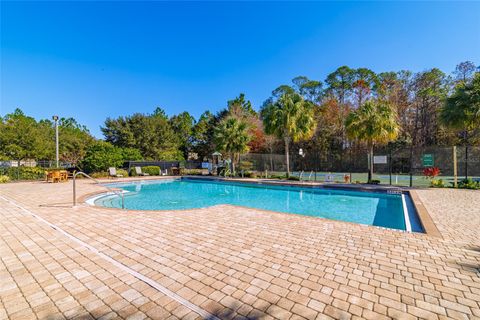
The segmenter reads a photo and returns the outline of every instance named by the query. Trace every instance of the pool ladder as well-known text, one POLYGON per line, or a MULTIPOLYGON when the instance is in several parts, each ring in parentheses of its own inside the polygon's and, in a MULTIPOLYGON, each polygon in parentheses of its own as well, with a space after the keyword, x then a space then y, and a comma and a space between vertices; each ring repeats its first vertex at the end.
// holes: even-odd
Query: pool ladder
MULTIPOLYGON (((302 178, 305 172, 302 170, 299 176, 299 181, 302 181, 302 178)), ((312 173, 313 175, 313 170, 312 170, 309 175, 308 177, 308 181, 312 180, 311 179, 312 173)))
MULTIPOLYGON (((78 175, 82 175, 92 180, 98 184, 100 184, 100 182, 94 178, 85 173, 81 171, 80 171, 73 174, 73 206, 76 206, 77 201, 76 196, 76 176, 78 175)), ((122 209, 125 209, 124 196, 123 192, 117 190, 104 185, 103 187, 107 188, 109 191, 116 195, 121 197, 122 205, 122 209)))

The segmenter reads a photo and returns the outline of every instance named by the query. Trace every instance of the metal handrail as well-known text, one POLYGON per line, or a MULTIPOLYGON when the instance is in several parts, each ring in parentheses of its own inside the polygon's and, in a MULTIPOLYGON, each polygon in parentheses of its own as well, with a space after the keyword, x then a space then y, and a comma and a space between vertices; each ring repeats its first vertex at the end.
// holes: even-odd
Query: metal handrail
MULTIPOLYGON (((100 182, 96 179, 81 171, 80 171, 73 174, 73 206, 76 206, 76 176, 80 174, 94 181, 98 184, 100 184, 100 182)), ((122 201, 122 209, 125 209, 124 199, 124 195, 123 192, 119 192, 119 191, 104 185, 105 188, 112 192, 116 195, 121 197, 122 201)))

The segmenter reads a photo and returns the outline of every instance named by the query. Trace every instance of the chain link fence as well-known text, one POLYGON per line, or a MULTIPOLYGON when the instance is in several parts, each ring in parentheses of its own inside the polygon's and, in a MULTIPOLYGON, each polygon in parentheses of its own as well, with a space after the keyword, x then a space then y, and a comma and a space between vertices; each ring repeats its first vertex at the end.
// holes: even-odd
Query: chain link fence
MULTIPOLYGON (((377 148, 374 153, 374 171, 373 179, 379 180, 381 184, 388 184, 402 186, 430 186, 430 180, 424 176, 424 169, 428 167, 436 167, 440 168, 440 174, 437 178, 443 180, 447 186, 454 182, 454 159, 456 154, 458 182, 466 177, 476 179, 480 179, 480 147, 456 147, 446 147, 430 146, 432 147, 400 148, 395 149, 377 148), (375 163, 377 161, 386 163, 375 163)), ((344 182, 346 175, 353 182, 363 183, 367 182, 368 174, 368 151, 363 146, 353 149, 334 154, 322 154, 304 150, 304 157, 296 153, 289 156, 291 175, 299 177, 303 180, 344 182)), ((246 162, 250 170, 258 172, 261 176, 270 175, 286 175, 286 157, 282 154, 256 154, 250 153, 240 156, 240 162, 246 162)))
MULTIPOLYGON (((447 187, 454 182, 454 160, 456 156, 458 182, 466 177, 480 180, 480 146, 468 147, 463 146, 455 147, 447 147, 431 146, 412 148, 408 147, 391 149, 387 148, 375 148, 374 156, 386 163, 374 163, 374 172, 373 179, 379 180, 381 184, 388 184, 400 186, 430 186, 430 180, 425 177, 423 172, 426 167, 434 166, 440 168, 440 174, 437 178, 442 179, 447 187)), ((289 158, 291 175, 303 180, 345 182, 346 175, 351 182, 366 183, 368 176, 368 151, 365 147, 358 145, 342 151, 326 152, 303 150, 303 156, 298 154, 298 150, 293 150, 289 158)), ((240 170, 256 172, 258 177, 271 176, 285 176, 287 170, 285 154, 264 154, 250 153, 241 155, 238 167, 240 170)), ((10 161, 0 161, 0 175, 9 176, 10 180, 41 180, 45 178, 45 170, 56 166, 54 161, 24 161, 20 162, 14 160, 10 161)), ((197 161, 174 162, 169 161, 162 161, 160 167, 183 167, 187 169, 202 169, 202 163, 197 161)), ((73 165, 68 163, 60 163, 61 166, 67 169, 73 165)), ((140 165, 136 161, 134 165, 140 165)))

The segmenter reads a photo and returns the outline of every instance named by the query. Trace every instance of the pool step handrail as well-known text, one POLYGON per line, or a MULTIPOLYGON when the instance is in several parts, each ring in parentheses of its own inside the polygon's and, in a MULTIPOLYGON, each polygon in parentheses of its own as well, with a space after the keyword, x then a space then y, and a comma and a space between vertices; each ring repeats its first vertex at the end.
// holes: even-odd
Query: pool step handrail
MULTIPOLYGON (((96 179, 81 171, 73 173, 73 206, 75 207, 77 202, 76 199, 76 176, 81 174, 82 175, 92 180, 98 184, 100 184, 100 182, 96 179)), ((114 194, 121 197, 122 203, 122 209, 125 209, 124 198, 124 193, 117 190, 104 185, 104 187, 114 194)))
POLYGON ((308 181, 311 181, 311 177, 314 172, 313 170, 312 170, 309 175, 308 177, 308 181))

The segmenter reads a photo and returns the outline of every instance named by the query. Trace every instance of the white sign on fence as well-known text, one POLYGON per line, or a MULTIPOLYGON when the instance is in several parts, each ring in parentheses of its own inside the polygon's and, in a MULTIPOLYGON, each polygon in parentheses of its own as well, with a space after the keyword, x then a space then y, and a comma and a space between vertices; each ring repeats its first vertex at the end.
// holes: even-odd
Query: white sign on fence
POLYGON ((387 157, 386 155, 383 155, 379 156, 374 156, 374 164, 387 164, 387 157))

